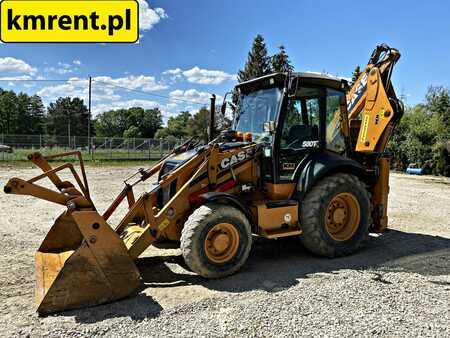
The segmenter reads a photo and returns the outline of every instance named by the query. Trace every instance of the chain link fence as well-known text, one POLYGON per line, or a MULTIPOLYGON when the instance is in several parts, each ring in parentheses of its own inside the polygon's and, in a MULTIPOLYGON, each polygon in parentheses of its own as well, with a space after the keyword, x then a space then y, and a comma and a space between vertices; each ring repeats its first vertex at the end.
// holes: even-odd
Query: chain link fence
POLYGON ((175 147, 183 143, 183 140, 167 139, 125 138, 97 137, 71 136, 35 135, 7 135, 0 134, 0 161, 11 161, 26 160, 28 154, 33 152, 38 151, 44 154, 49 154, 74 150, 80 150, 83 154, 83 158, 87 160, 155 160, 160 158, 169 152, 175 147))

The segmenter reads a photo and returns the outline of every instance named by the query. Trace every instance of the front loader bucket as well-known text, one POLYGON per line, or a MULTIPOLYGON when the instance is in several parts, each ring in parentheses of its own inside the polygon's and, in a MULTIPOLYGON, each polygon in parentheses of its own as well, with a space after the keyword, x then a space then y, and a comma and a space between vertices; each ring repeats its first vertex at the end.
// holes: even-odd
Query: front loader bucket
POLYGON ((66 211, 55 222, 36 254, 35 260, 36 276, 36 301, 38 305, 38 313, 43 315, 64 310, 96 305, 113 301, 128 296, 136 290, 140 283, 140 275, 123 242, 119 237, 96 211, 66 211))

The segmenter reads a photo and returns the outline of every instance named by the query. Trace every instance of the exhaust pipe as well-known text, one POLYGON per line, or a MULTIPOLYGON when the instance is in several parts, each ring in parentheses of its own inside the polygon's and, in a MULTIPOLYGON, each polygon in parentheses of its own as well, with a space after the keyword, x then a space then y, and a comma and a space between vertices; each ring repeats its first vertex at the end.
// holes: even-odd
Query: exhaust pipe
POLYGON ((216 132, 215 127, 215 111, 216 95, 214 94, 213 93, 210 99, 211 102, 210 107, 210 114, 208 132, 208 142, 211 142, 215 137, 216 132))

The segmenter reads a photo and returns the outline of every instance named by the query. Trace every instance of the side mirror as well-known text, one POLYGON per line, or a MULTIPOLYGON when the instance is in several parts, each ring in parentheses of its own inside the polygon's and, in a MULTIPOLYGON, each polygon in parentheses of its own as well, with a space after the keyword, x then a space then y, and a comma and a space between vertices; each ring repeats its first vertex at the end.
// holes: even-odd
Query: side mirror
POLYGON ((263 128, 265 132, 267 132, 271 134, 275 131, 275 121, 268 121, 264 122, 263 128))
POLYGON ((224 117, 226 112, 227 103, 228 102, 224 101, 221 107, 221 113, 224 117))

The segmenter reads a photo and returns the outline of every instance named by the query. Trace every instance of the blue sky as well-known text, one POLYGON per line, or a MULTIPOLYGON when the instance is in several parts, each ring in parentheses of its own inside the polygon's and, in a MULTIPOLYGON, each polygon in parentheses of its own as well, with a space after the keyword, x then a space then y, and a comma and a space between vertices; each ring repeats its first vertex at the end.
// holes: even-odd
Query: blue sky
POLYGON ((0 81, 2 87, 30 93, 39 93, 47 103, 59 96, 74 95, 85 97, 87 90, 86 78, 90 75, 97 78, 93 85, 93 109, 95 113, 110 108, 126 107, 132 105, 157 106, 161 108, 166 118, 184 109, 194 109, 198 106, 180 100, 207 103, 210 92, 222 95, 234 85, 236 72, 243 66, 253 39, 258 32, 264 36, 270 53, 275 52, 278 45, 284 44, 297 71, 325 71, 334 75, 348 77, 357 64, 364 65, 376 44, 385 42, 401 51, 402 57, 394 72, 394 81, 398 94, 405 94, 408 105, 421 102, 429 85, 450 85, 450 2, 446 1, 291 1, 245 0, 211 1, 187 1, 173 0, 161 1, 139 0, 141 7, 141 38, 139 44, 0 44, 0 79, 74 79, 68 83, 50 82, 29 83, 25 82, 0 81), (130 92, 104 84, 110 83, 146 93, 130 92), (154 94, 173 98, 171 100, 164 99, 154 94))

